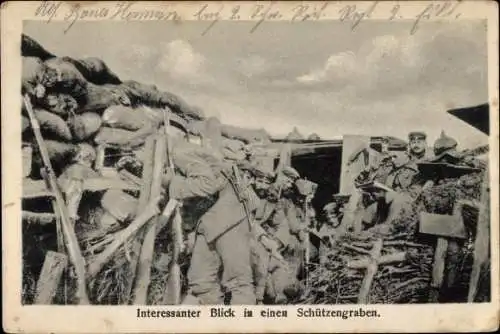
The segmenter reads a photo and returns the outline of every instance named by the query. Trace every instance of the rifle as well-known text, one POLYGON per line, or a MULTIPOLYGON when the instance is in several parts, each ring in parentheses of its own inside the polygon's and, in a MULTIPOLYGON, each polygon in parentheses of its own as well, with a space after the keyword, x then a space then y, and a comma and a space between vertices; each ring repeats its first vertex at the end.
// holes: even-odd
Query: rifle
POLYGON ((241 181, 237 167, 234 165, 232 165, 232 171, 235 178, 227 177, 227 178, 240 202, 243 206, 247 220, 249 224, 250 230, 256 237, 257 241, 269 252, 271 256, 280 262, 283 266, 288 267, 287 263, 280 253, 278 247, 274 247, 268 243, 263 242, 263 236, 272 239, 262 227, 254 222, 246 201, 241 195, 242 194, 241 185, 241 181))
POLYGON ((57 205, 56 214, 61 218, 61 227, 64 238, 64 244, 67 249, 70 260, 74 267, 77 280, 77 298, 80 304, 90 304, 87 294, 85 266, 85 260, 83 256, 73 227, 73 223, 70 218, 61 189, 60 189, 55 176, 43 138, 40 131, 40 126, 32 108, 31 102, 27 93, 24 97, 24 101, 32 127, 40 152, 44 167, 44 173, 49 184, 50 190, 55 198, 57 205))

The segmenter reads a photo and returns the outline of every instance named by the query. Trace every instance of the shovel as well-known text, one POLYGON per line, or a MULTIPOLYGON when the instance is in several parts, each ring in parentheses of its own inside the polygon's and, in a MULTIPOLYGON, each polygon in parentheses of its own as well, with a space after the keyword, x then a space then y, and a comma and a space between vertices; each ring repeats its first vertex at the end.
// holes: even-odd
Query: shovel
POLYGON ((420 214, 420 223, 419 232, 425 234, 437 236, 437 243, 434 255, 434 257, 431 286, 433 289, 431 293, 430 300, 432 302, 437 302, 439 291, 443 283, 445 264, 445 259, 449 244, 450 243, 456 244, 456 240, 448 240, 451 239, 466 239, 467 235, 462 215, 462 204, 455 204, 454 210, 452 215, 445 215, 422 212, 420 214))

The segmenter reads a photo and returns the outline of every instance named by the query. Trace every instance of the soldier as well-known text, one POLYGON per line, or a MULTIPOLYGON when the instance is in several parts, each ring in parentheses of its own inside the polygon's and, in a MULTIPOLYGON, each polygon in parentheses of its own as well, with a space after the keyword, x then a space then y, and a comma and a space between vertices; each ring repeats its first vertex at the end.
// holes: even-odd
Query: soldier
POLYGON ((427 143, 426 139, 427 137, 425 133, 420 131, 409 132, 408 138, 409 142, 408 147, 408 153, 410 160, 416 162, 420 161, 429 157, 429 153, 427 150, 427 143))
POLYGON ((277 175, 275 183, 270 187, 268 196, 259 209, 256 215, 256 219, 261 225, 279 244, 280 251, 288 265, 282 265, 275 259, 270 259, 268 266, 269 276, 267 289, 267 293, 274 303, 279 304, 284 304, 292 297, 298 295, 298 275, 300 271, 302 263, 301 255, 301 244, 304 233, 302 233, 305 227, 300 220, 300 212, 293 200, 295 194, 295 183, 300 177, 299 173, 294 169, 290 167, 286 167, 277 175))
POLYGON ((216 154, 212 155, 213 159, 209 159, 210 154, 205 154, 207 159, 199 159, 199 145, 194 148, 187 148, 185 143, 173 148, 173 162, 178 173, 174 174, 170 169, 164 176, 163 181, 164 186, 169 186, 170 198, 181 200, 197 197, 205 197, 218 194, 218 199, 202 216, 197 226, 196 233, 188 275, 188 286, 189 294, 197 298, 201 304, 223 304, 223 297, 222 287, 231 294, 231 304, 235 305, 242 304, 251 305, 256 303, 251 266, 250 239, 250 229, 245 208, 239 198, 246 200, 250 211, 256 210, 257 198, 251 187, 254 175, 250 166, 246 165, 241 166, 241 179, 243 184, 238 185, 241 190, 238 195, 229 180, 229 174, 216 154), (222 268, 222 278, 219 280, 219 272, 222 268))

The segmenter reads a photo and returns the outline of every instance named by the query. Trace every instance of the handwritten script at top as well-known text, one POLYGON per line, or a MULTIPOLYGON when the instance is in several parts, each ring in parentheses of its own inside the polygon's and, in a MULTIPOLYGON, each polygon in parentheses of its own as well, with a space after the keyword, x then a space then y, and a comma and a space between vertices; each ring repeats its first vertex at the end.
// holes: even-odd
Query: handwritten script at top
POLYGON ((281 21, 298 22, 324 20, 324 19, 335 20, 348 24, 353 32, 363 21, 373 17, 374 12, 377 11, 377 19, 385 19, 389 21, 404 19, 412 20, 413 24, 409 34, 415 34, 423 22, 433 19, 458 19, 462 13, 458 10, 462 1, 437 1, 430 3, 416 13, 404 14, 405 5, 396 4, 391 7, 380 8, 379 1, 358 4, 352 3, 347 3, 332 11, 330 1, 310 4, 300 4, 285 10, 279 8, 274 1, 267 4, 261 3, 249 6, 244 6, 236 4, 212 3, 201 4, 190 17, 182 17, 173 7, 168 5, 151 9, 144 9, 140 4, 133 2, 119 2, 114 6, 102 6, 74 4, 69 7, 62 5, 63 1, 43 1, 35 10, 35 16, 44 19, 49 22, 55 19, 68 22, 65 32, 69 31, 76 22, 84 20, 152 21, 179 21, 186 20, 205 21, 209 22, 200 34, 205 35, 221 20, 237 21, 242 20, 251 20, 255 22, 249 32, 253 34, 264 22, 281 21))

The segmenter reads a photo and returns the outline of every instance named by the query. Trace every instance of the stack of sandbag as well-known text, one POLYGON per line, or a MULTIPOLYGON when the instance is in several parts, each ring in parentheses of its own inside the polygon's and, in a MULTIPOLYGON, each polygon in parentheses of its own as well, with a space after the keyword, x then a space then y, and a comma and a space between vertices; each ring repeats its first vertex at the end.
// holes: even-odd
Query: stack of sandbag
POLYGON ((204 117, 203 112, 199 108, 191 106, 180 97, 172 93, 158 90, 158 88, 154 85, 146 85, 133 80, 123 81, 123 89, 127 92, 129 97, 133 104, 138 105, 144 104, 153 107, 163 108, 164 107, 168 107, 175 113, 188 120, 202 120, 204 117))
MULTIPOLYGON (((170 112, 173 123, 182 124, 189 120, 199 120, 203 118, 201 111, 189 105, 179 97, 171 93, 160 91, 153 85, 146 85, 133 81, 122 82, 116 74, 100 59, 91 57, 78 59, 65 56, 57 56, 49 52, 29 36, 23 35, 21 48, 23 65, 22 76, 22 95, 28 95, 39 123, 42 136, 46 139, 52 163, 62 167, 70 163, 79 143, 89 143, 95 147, 99 145, 114 146, 121 148, 137 147, 143 144, 146 137, 156 130, 163 121, 163 111, 170 112)), ((23 141, 28 144, 35 144, 29 117, 22 101, 22 119, 23 141)), ((38 171, 42 165, 38 150, 33 150, 33 170, 38 171)))

